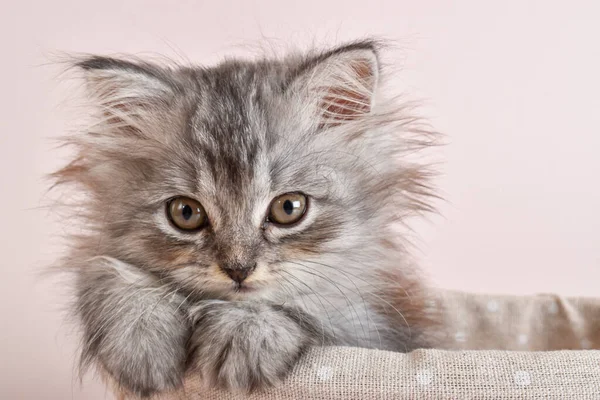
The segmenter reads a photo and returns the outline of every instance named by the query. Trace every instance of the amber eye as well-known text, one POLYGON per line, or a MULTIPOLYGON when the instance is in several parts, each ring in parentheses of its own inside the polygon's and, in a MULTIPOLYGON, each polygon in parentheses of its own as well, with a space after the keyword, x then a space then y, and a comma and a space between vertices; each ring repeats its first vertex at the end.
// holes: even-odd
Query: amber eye
POLYGON ((208 221, 208 220, 205 210, 199 202, 190 198, 184 197, 175 197, 167 203, 167 213, 169 218, 176 227, 182 230, 189 231, 197 230, 203 227, 208 221))
POLYGON ((295 223, 302 219, 307 209, 308 199, 304 194, 298 193, 287 193, 276 198, 272 201, 269 212, 269 220, 275 223, 283 225, 287 225, 295 223))

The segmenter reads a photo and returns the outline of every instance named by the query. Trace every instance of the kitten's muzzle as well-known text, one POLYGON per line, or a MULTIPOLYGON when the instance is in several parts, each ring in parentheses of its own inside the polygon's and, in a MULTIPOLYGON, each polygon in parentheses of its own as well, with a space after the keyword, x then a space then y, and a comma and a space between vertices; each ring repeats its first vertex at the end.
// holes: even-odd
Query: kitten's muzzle
POLYGON ((240 264, 242 263, 236 263, 223 265, 222 264, 221 268, 232 280, 240 284, 254 271, 256 267, 256 263, 240 264))

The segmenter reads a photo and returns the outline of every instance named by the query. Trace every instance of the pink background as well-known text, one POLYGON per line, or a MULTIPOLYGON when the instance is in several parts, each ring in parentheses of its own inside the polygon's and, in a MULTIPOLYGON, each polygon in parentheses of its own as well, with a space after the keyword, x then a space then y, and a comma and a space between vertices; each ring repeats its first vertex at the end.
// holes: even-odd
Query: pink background
POLYGON ((0 64, 0 128, 0 237, 1 255, 0 304, 2 324, 0 331, 0 399, 110 399, 98 382, 87 382, 82 390, 73 374, 75 339, 62 318, 64 283, 39 277, 39 271, 60 253, 59 228, 48 215, 43 176, 62 162, 60 153, 51 151, 51 139, 67 129, 68 114, 62 105, 67 89, 56 81, 57 68, 46 65, 49 53, 57 50, 102 53, 127 52, 157 52, 172 57, 181 55, 198 62, 213 61, 222 55, 267 39, 276 44, 332 43, 375 33, 400 41, 400 48, 387 56, 403 68, 397 79, 411 95, 426 98, 426 111, 436 128, 448 134, 450 145, 437 151, 444 162, 438 184, 447 202, 440 204, 441 214, 417 225, 419 254, 434 283, 450 288, 513 293, 559 292, 564 294, 596 295, 600 274, 600 156, 600 78, 600 53, 597 2, 507 1, 303 1, 134 1, 108 0, 90 2, 58 0, 41 2, 5 1, 0 7, 0 44, 4 55, 0 64))

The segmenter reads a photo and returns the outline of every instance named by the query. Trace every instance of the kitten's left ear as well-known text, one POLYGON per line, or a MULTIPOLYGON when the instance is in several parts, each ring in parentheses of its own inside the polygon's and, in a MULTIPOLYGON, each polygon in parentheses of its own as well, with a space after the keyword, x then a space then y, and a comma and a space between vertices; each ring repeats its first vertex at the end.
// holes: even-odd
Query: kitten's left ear
POLYGON ((177 83, 173 81, 169 71, 151 63, 131 61, 107 57, 93 56, 76 61, 74 65, 83 71, 87 94, 95 107, 99 108, 112 128, 123 131, 141 130, 140 124, 148 120, 156 110, 167 106, 177 90, 177 83))
POLYGON ((307 89, 312 101, 316 102, 317 108, 321 118, 320 125, 325 126, 338 125, 346 121, 358 119, 371 111, 374 104, 374 99, 379 77, 379 66, 376 42, 370 41, 364 41, 346 45, 308 59, 301 65, 294 84, 300 85, 303 89, 307 89))

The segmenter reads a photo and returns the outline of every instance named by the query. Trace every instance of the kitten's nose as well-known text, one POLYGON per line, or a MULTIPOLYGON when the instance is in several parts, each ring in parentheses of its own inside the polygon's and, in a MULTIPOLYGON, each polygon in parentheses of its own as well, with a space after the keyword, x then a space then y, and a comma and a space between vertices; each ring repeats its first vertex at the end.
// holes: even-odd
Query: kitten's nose
POLYGON ((254 270, 256 267, 256 263, 243 264, 239 263, 233 264, 228 264, 221 266, 221 269, 234 281, 238 283, 242 283, 254 270))

